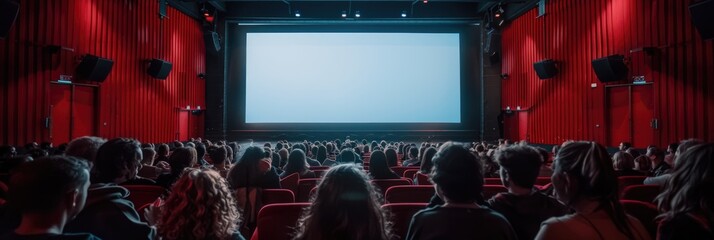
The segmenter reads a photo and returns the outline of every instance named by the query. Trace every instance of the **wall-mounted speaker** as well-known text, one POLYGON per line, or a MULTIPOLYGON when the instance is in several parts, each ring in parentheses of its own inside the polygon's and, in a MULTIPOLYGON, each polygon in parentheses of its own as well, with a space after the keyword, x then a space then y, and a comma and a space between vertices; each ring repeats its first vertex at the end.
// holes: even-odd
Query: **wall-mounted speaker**
POLYGON ((209 31, 205 33, 204 34, 204 38, 206 45, 206 47, 209 52, 216 53, 220 52, 221 48, 221 44, 220 37, 218 33, 214 31, 209 31))
POLYGON ((690 5, 689 10, 692 17, 693 24, 698 31, 701 37, 705 40, 709 40, 714 39, 714 0, 705 0, 690 5))
POLYGON ((551 59, 547 59, 534 63, 534 68, 537 74, 540 79, 547 79, 552 78, 556 76, 558 72, 558 70, 556 67, 556 62, 551 59))
POLYGON ((82 59, 76 70, 79 78, 88 80, 93 81, 101 82, 105 81, 107 77, 111 71, 114 62, 112 60, 99 57, 92 55, 85 55, 82 59))
POLYGON ((172 68, 172 64, 169 62, 164 60, 158 59, 152 59, 149 64, 149 67, 147 73, 151 76, 155 78, 163 80, 167 78, 172 68))
POLYGON ((8 35, 13 26, 19 12, 19 4, 13 1, 7 0, 0 0, 0 39, 5 39, 8 35))
POLYGON ((497 29, 493 29, 486 33, 486 38, 484 44, 484 52, 489 53, 497 52, 500 51, 501 38, 501 34, 497 29))
POLYGON ((596 75, 601 82, 611 82, 623 80, 627 77, 628 69, 625 62, 625 57, 622 55, 612 55, 603 58, 592 60, 592 66, 596 75))

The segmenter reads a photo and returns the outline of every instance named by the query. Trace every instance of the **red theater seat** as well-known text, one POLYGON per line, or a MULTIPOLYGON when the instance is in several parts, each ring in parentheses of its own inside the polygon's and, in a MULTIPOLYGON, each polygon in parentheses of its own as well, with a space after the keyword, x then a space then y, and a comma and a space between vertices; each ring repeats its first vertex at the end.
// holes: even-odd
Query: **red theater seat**
POLYGON ((374 185, 378 187, 383 197, 386 192, 386 190, 393 186, 406 185, 411 185, 411 182, 407 179, 401 178, 403 179, 387 179, 373 180, 371 181, 374 185))
POLYGON ((285 189, 263 189, 262 192, 262 198, 261 200, 263 205, 265 205, 277 203, 293 203, 295 202, 295 198, 294 194, 291 190, 285 189))
POLYGON ((483 196, 485 200, 487 200, 499 193, 508 191, 508 189, 502 185, 484 185, 483 188, 483 196))
POLYGON ((392 170, 399 176, 403 176, 405 171, 409 169, 421 169, 418 166, 416 167, 391 167, 392 170))
POLYGON ((621 199, 626 200, 635 200, 639 201, 652 203, 657 196, 661 193, 661 187, 657 185, 630 185, 623 190, 621 199))
POLYGON ((500 178, 484 178, 484 185, 502 185, 502 182, 500 178))
POLYGON ((618 176, 618 182, 619 192, 621 195, 623 191, 627 186, 634 185, 642 185, 646 177, 644 176, 620 176, 619 178, 618 176))
POLYGON ((317 178, 308 178, 304 179, 300 179, 298 182, 298 188, 297 193, 296 202, 308 202, 309 200, 311 190, 315 187, 319 179, 317 178))
POLYGON ((290 190, 295 194, 297 194, 298 188, 299 174, 297 173, 293 173, 286 177, 281 179, 280 182, 282 189, 286 189, 290 190))
POLYGON ((657 228, 657 222, 655 219, 659 214, 657 207, 651 203, 632 200, 620 200, 626 213, 638 219, 644 226, 650 234, 651 238, 655 240, 657 228))
POLYGON ((427 204, 425 203, 391 203, 389 204, 382 205, 382 209, 391 211, 393 215, 393 227, 394 233, 401 237, 401 240, 405 238, 413 215, 417 212, 425 208, 427 204))
POLYGON ((538 185, 543 186, 548 184, 551 183, 551 177, 538 177, 536 180, 535 185, 538 185))
POLYGON ((404 178, 413 179, 417 172, 419 172, 420 169, 406 169, 408 170, 404 171, 403 175, 402 175, 404 178))
POLYGON ((281 240, 285 239, 286 240, 291 239, 291 236, 294 232, 294 228, 304 208, 309 206, 309 203, 285 203, 281 204, 270 204, 263 207, 258 214, 257 222, 257 226, 250 240, 281 240))
POLYGON ((129 194, 128 199, 134 204, 134 208, 138 209, 147 204, 152 203, 160 196, 166 191, 163 187, 152 185, 123 185, 123 187, 129 190, 129 194))
POLYGON ((427 185, 402 185, 398 186, 393 186, 388 189, 385 194, 385 198, 387 203, 428 203, 433 195, 435 194, 435 190, 433 186, 427 185))
POLYGON ((429 175, 416 172, 416 183, 414 184, 421 185, 433 185, 430 179, 429 175))

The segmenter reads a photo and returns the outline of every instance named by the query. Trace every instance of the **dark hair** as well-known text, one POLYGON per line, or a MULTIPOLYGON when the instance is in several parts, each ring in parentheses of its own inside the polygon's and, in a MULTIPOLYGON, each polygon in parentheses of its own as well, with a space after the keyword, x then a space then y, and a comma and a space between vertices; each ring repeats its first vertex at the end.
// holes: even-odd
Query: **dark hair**
POLYGON ((149 148, 143 148, 141 149, 143 158, 142 157, 141 163, 147 165, 153 165, 153 162, 156 156, 156 151, 153 150, 155 149, 149 148))
POLYGON ((413 146, 409 148, 409 155, 407 156, 417 158, 419 154, 419 149, 417 147, 413 146))
POLYGON ((347 148, 342 150, 337 158, 336 157, 337 162, 344 163, 354 163, 355 161, 355 154, 351 148, 347 148))
POLYGON ((432 160, 434 156, 437 152, 437 149, 433 147, 428 147, 422 157, 421 161, 420 172, 424 174, 428 174, 430 173, 433 166, 433 164, 432 160))
POLYGON ((668 181, 664 190, 656 199, 660 211, 664 213, 659 217, 665 220, 669 220, 679 215, 691 213, 696 213, 705 214, 706 218, 711 219, 714 206, 714 160, 714 143, 708 143, 693 146, 680 155, 681 160, 668 181))
POLYGON ((88 162, 71 156, 51 156, 24 163, 14 170, 9 183, 8 201, 11 206, 23 213, 47 213, 57 209, 62 202, 65 194, 75 189, 83 186, 87 181, 89 177, 89 167, 88 162))
POLYGON ((305 153, 300 149, 294 149, 289 155, 286 166, 285 167, 286 176, 293 173, 298 173, 300 176, 306 169, 307 171, 307 165, 305 153))
POLYGON ((206 145, 200 142, 195 142, 195 147, 197 158, 197 160, 205 159, 204 158, 207 151, 206 150, 206 145))
POLYGON ((368 176, 353 164, 344 164, 330 168, 317 186, 316 194, 311 199, 312 204, 306 208, 298 222, 296 235, 294 239, 309 239, 313 240, 332 239, 341 239, 345 240, 352 239, 358 240, 365 239, 385 240, 394 239, 389 218, 389 212, 381 209, 382 200, 378 192, 370 182, 368 176))
POLYGON ((634 169, 635 161, 634 162, 634 157, 630 154, 624 151, 619 151, 614 154, 612 158, 613 162, 613 166, 614 170, 619 171, 626 170, 630 170, 634 169))
POLYGON ((450 142, 448 142, 441 146, 439 150, 433 158, 434 167, 431 176, 432 181, 440 188, 443 195, 450 201, 457 203, 464 203, 483 202, 482 194, 484 180, 482 173, 482 167, 478 160, 465 148, 461 145, 450 142))
POLYGON ((389 167, 393 167, 398 165, 398 156, 395 150, 391 148, 387 148, 384 152, 386 156, 387 164, 389 167))
POLYGON ((140 145, 138 141, 132 139, 122 138, 115 138, 105 143, 98 149, 92 172, 92 183, 112 183, 117 179, 123 176, 124 172, 128 169, 132 169, 140 167, 141 155, 140 145))
POLYGON ((266 156, 266 152, 263 147, 254 146, 246 148, 245 152, 241 158, 230 170, 227 176, 227 180, 233 190, 242 187, 249 187, 256 186, 260 177, 261 177, 259 166, 260 159, 271 158, 271 156, 266 156))
MULTIPOLYGON (((512 145, 495 152, 494 159, 500 166, 502 170, 507 174, 509 179, 517 186, 525 188, 532 188, 539 174, 543 156, 536 148, 525 145, 512 145)), ((507 183, 503 182, 505 186, 507 183)))
POLYGON ((171 168, 171 173, 174 177, 178 178, 183 172, 185 168, 193 167, 197 162, 197 156, 195 148, 185 147, 180 147, 175 149, 168 159, 168 162, 171 168))
POLYGON ((221 164, 225 162, 228 158, 228 152, 225 146, 212 146, 208 148, 208 154, 213 164, 221 164))
POLYGON ((673 168, 677 168, 677 165, 681 164, 680 163, 680 156, 690 148, 697 145, 705 143, 700 140, 694 139, 689 139, 681 141, 676 150, 674 158, 675 158, 673 162, 674 164, 673 168))
POLYGON ((623 148, 623 150, 628 150, 626 149, 632 148, 632 144, 629 142, 621 142, 621 144, 623 148))
POLYGON ((327 158, 327 150, 325 146, 323 145, 319 145, 318 150, 316 156, 316 160, 322 164, 327 158))
POLYGON ((379 150, 371 152, 370 158, 369 173, 375 179, 387 179, 391 176, 397 176, 392 169, 388 166, 387 159, 385 153, 379 150))
POLYGON ((168 156, 169 154, 169 150, 170 150, 168 145, 166 144, 160 144, 157 148, 157 155, 160 156, 168 156))
MULTIPOLYGON (((554 175, 563 173, 568 175, 577 181, 576 189, 569 189, 567 199, 561 199, 568 205, 576 204, 575 201, 582 198, 596 199, 609 215, 617 229, 631 239, 634 238, 628 219, 619 201, 618 194, 618 184, 616 175, 612 166, 612 162, 605 148, 601 145, 594 142, 567 142, 561 148, 554 162, 554 175)), ((554 185, 557 192, 559 187, 554 185)))

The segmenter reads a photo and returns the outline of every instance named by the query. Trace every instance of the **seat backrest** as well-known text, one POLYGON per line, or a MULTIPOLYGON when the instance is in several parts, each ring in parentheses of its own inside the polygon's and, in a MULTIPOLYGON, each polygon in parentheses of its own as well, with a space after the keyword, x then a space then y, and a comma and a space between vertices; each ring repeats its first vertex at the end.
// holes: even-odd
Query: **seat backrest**
POLYGON ((405 171, 409 169, 420 169, 420 167, 419 166, 409 167, 404 167, 399 166, 395 167, 391 167, 392 170, 399 176, 403 176, 405 171))
POLYGON ((621 194, 626 187, 632 185, 642 185, 646 176, 622 176, 618 177, 618 193, 621 194))
POLYGON ((250 239, 279 240, 284 240, 291 239, 295 227, 299 218, 303 212, 303 209, 309 206, 309 203, 282 203, 278 204, 270 204, 263 207, 258 214, 257 227, 253 237, 250 239))
POLYGON ((285 189, 263 189, 262 194, 262 202, 264 205, 276 203, 293 203, 295 202, 295 198, 294 194, 291 190, 285 189))
POLYGON ((421 185, 433 185, 431 181, 430 180, 429 175, 417 172, 416 175, 416 183, 414 184, 421 185))
POLYGON ((385 198, 387 203, 428 203, 432 197, 435 193, 434 187, 430 185, 400 185, 388 188, 385 194, 385 198))
POLYGON ((639 201, 652 203, 657 196, 661 193, 661 187, 658 185, 632 185, 625 187, 622 193, 622 198, 620 199, 627 200, 635 200, 639 201))
POLYGON ((502 185, 484 185, 483 188, 483 194, 484 200, 487 200, 499 193, 508 191, 508 189, 502 185))
POLYGON ((330 168, 330 166, 310 166, 309 169, 312 170, 326 170, 330 168))
POLYGON ((657 207, 651 203, 632 200, 620 200, 626 213, 638 219, 643 225, 650 234, 651 238, 655 240, 658 224, 656 218, 659 214, 657 207))
POLYGON ((411 220, 414 214, 423 209, 428 205, 425 203, 390 203, 382 205, 382 210, 387 210, 391 212, 393 217, 393 230, 396 235, 400 236, 401 239, 405 239, 411 220))
POLYGON ((316 177, 319 178, 323 176, 327 171, 328 170, 312 170, 315 174, 316 177))
POLYGON ((138 209, 148 203, 152 203, 166 191, 163 187, 152 185, 123 185, 121 186, 129 190, 129 196, 127 197, 134 205, 135 209, 138 209))
POLYGON ((293 173, 286 177, 281 179, 280 182, 282 188, 285 189, 291 190, 294 194, 297 194, 298 188, 299 174, 297 173, 293 173))
POLYGON ((406 170, 405 170, 402 176, 405 178, 412 179, 413 179, 417 172, 419 172, 420 169, 408 169, 406 170))
POLYGON ((551 183, 551 177, 537 177, 536 182, 535 180, 535 185, 539 185, 543 186, 548 184, 551 183))
POLYGON ((502 185, 502 182, 500 178, 484 178, 484 185, 502 185))
POLYGON ((406 179, 403 178, 399 179, 386 179, 372 180, 371 182, 377 187, 378 187, 383 197, 386 192, 386 191, 389 187, 403 185, 411 185, 411 182, 406 179))
POLYGON ((317 178, 307 178, 305 179, 300 179, 298 182, 298 188, 296 196, 296 202, 308 202, 309 200, 310 195, 310 191, 315 187, 319 179, 317 178))

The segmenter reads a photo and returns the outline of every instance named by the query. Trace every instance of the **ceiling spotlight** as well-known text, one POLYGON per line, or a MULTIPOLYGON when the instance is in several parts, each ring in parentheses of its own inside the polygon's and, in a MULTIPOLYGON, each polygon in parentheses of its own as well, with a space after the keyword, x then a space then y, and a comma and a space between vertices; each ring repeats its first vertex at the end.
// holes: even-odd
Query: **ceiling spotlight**
POLYGON ((402 11, 401 13, 401 17, 407 17, 407 12, 406 11, 402 11))
POLYGON ((428 3, 428 0, 423 0, 423 3, 426 4, 428 3))
POLYGON ((299 10, 295 11, 295 12, 294 16, 297 17, 301 17, 301 14, 299 10))
POLYGON ((361 15, 360 11, 355 11, 355 17, 357 18, 361 17, 361 15))
POLYGON ((346 11, 342 11, 341 16, 342 17, 344 18, 347 17, 347 12, 346 11))
POLYGON ((503 15, 505 11, 504 10, 500 4, 497 9, 494 12, 494 17, 497 18, 501 18, 503 15))

